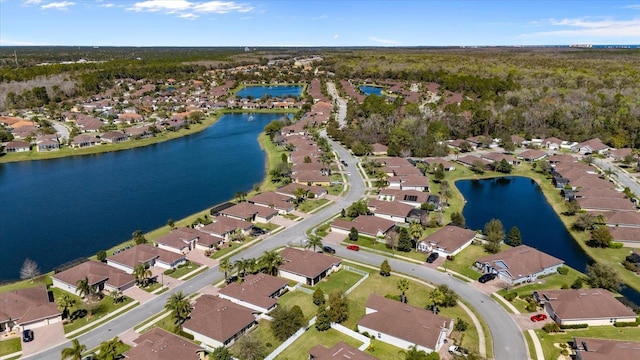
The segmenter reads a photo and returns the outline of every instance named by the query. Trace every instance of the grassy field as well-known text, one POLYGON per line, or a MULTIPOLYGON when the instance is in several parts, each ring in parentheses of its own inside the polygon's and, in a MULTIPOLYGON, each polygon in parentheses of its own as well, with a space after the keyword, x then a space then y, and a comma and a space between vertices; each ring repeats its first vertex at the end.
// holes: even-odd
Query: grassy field
POLYGON ((317 331, 315 327, 311 327, 297 340, 280 354, 275 358, 278 360, 284 360, 307 359, 309 355, 309 350, 317 345, 322 345, 328 348, 330 348, 339 342, 342 341, 357 348, 362 344, 360 341, 344 335, 336 330, 332 329, 322 332, 317 331))
POLYGON ((362 275, 349 271, 343 269, 336 273, 333 273, 328 277, 324 279, 318 284, 314 287, 307 287, 314 290, 318 288, 320 289, 327 295, 334 291, 339 290, 346 291, 358 281, 362 278, 362 275))
MULTIPOLYGON (((265 347, 268 353, 270 353, 283 343, 283 342, 275 338, 272 331, 270 327, 270 322, 264 319, 259 321, 258 325, 253 329, 251 330, 251 334, 255 336, 256 338, 261 340, 262 343, 265 347)), ((230 351, 233 355, 235 349, 237 348, 237 343, 235 343, 230 347, 230 351)))
POLYGON ((309 213, 309 212, 326 204, 330 202, 329 201, 328 199, 321 198, 316 200, 312 199, 308 199, 298 205, 297 210, 305 213, 309 213))
POLYGON ((169 273, 167 275, 173 278, 178 279, 183 276, 202 267, 203 267, 203 265, 197 264, 190 261, 188 261, 183 265, 179 266, 176 270, 169 273))
POLYGON ((553 344, 565 343, 568 341, 572 341, 573 337, 601 338, 604 339, 621 340, 638 341, 640 338, 640 328, 616 328, 612 326, 595 326, 584 329, 567 330, 563 333, 555 334, 548 334, 541 330, 535 331, 542 345, 545 359, 557 359, 560 354, 561 349, 553 344))
POLYGON ((278 299, 278 305, 289 309, 295 305, 298 305, 301 309, 304 315, 305 321, 309 321, 312 318, 317 314, 317 306, 313 303, 313 299, 311 294, 306 293, 302 291, 290 291, 278 299))
POLYGON ((20 337, 16 337, 8 340, 0 341, 0 356, 11 354, 16 352, 21 351, 21 339, 20 337))
POLYGON ((475 262, 475 260, 481 257, 487 256, 488 254, 482 245, 474 245, 472 244, 460 252, 461 253, 456 254, 453 261, 447 261, 446 268, 452 270, 468 277, 474 280, 477 280, 481 274, 473 269, 472 270, 472 266, 475 262))

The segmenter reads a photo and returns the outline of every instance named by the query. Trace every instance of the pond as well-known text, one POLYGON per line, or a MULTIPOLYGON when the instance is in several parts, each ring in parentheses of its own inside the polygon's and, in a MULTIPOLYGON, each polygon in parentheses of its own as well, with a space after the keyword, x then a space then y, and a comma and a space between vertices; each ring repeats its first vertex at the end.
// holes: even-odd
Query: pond
POLYGON ((223 116, 212 126, 196 134, 144 147, 124 151, 49 160, 8 163, 0 164, 0 239, 2 246, 0 253, 0 280, 17 279, 24 258, 31 258, 39 264, 42 271, 46 272, 61 264, 80 257, 92 256, 101 249, 107 249, 129 239, 133 231, 140 229, 146 232, 166 224, 169 218, 177 220, 232 198, 236 192, 251 190, 254 184, 262 182, 265 175, 265 155, 257 140, 265 125, 284 114, 228 114, 223 116))
MULTIPOLYGON (((506 233, 511 227, 516 226, 521 232, 523 243, 563 260, 569 266, 584 273, 587 265, 594 262, 575 241, 551 206, 547 202, 541 189, 533 179, 522 177, 500 177, 491 179, 475 180, 459 180, 455 184, 465 198, 466 202, 463 212, 468 228, 475 230, 480 230, 484 228, 484 224, 493 218, 501 220, 506 233)), ((628 287, 621 291, 623 295, 636 304, 640 304, 640 293, 628 287)))
POLYGON ((365 85, 362 85, 358 88, 366 95, 375 95, 382 96, 382 92, 383 88, 381 87, 365 85))
POLYGON ((277 85, 279 86, 247 86, 240 90, 237 94, 243 98, 246 98, 250 96, 253 98, 258 99, 266 95, 273 97, 281 98, 292 97, 300 97, 302 93, 303 86, 299 85, 289 85, 283 86, 277 85))

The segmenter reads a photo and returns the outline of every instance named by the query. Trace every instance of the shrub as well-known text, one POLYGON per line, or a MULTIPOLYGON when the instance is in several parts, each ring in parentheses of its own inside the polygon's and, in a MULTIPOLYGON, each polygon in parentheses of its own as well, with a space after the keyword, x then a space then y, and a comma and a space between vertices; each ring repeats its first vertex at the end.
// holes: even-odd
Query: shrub
POLYGON ((569 289, 569 285, 565 284, 564 283, 561 287, 561 289, 569 289))
POLYGON ((385 298, 395 300, 401 302, 401 297, 400 295, 396 295, 389 294, 385 295, 385 298))
POLYGON ((548 323, 543 326, 543 331, 545 331, 545 333, 555 333, 560 331, 560 327, 556 324, 558 323, 552 322, 554 323, 548 323))
POLYGON ((584 280, 580 277, 578 277, 571 286, 572 289, 578 289, 582 288, 584 280))
POLYGON ((633 272, 637 272, 638 270, 638 266, 634 263, 626 260, 622 262, 622 264, 625 268, 626 269, 633 272))
POLYGON ((165 271, 164 272, 165 275, 169 275, 173 273, 174 271, 173 269, 169 269, 165 271))
POLYGON ((569 270, 566 266, 562 266, 558 268, 557 271, 559 274, 564 275, 568 274, 569 270))
POLYGON ((617 327, 636 327, 639 325, 637 320, 634 322, 618 322, 614 323, 614 326, 617 327))
POLYGON ((609 248, 614 249, 619 249, 623 247, 623 243, 619 242, 613 242, 609 244, 609 248))
POLYGON ((584 323, 586 324, 580 324, 566 325, 562 325, 561 324, 560 329, 583 329, 588 328, 588 324, 584 323))
POLYGON ((268 348, 271 348, 273 346, 272 343, 268 342, 264 345, 268 348))
POLYGON ((510 292, 505 295, 504 298, 508 301, 510 302, 514 300, 517 296, 517 292, 513 291, 515 292, 510 292))
POLYGON ((561 349, 561 355, 566 356, 570 355, 569 354, 569 351, 567 349, 563 349, 562 351, 561 349))

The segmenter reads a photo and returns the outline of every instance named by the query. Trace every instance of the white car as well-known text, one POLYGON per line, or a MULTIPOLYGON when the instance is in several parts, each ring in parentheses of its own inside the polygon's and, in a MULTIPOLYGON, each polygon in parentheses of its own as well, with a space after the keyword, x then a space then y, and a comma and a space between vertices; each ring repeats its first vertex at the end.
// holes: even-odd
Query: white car
POLYGON ((465 349, 455 345, 453 345, 449 347, 448 352, 454 355, 466 357, 468 357, 468 351, 465 349))

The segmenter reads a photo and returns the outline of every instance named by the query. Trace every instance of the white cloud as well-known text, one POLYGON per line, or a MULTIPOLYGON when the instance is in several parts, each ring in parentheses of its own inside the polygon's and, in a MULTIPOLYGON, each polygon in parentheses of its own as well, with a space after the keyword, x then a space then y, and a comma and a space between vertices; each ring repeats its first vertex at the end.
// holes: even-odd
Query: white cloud
POLYGON ((335 39, 339 38, 339 34, 334 34, 333 38, 335 39))
POLYGON ((105 3, 107 4, 103 4, 99 5, 99 7, 110 8, 116 7, 118 5, 111 3, 105 3))
POLYGON ((24 0, 23 4, 26 5, 36 5, 42 2, 44 0, 24 0))
POLYGON ((318 20, 327 19, 328 17, 328 15, 324 14, 316 17, 311 18, 311 20, 318 20))
POLYGON ((623 8, 629 9, 633 9, 640 10, 640 4, 631 4, 633 5, 628 5, 623 8))
POLYGON ((177 14, 179 18, 192 19, 199 17, 199 14, 224 14, 232 12, 247 13, 255 9, 251 6, 230 1, 215 1, 193 2, 182 0, 146 0, 148 1, 138 2, 131 7, 127 8, 127 10, 138 12, 159 12, 169 14, 177 14))
POLYGON ((620 20, 606 19, 602 20, 580 19, 574 19, 566 18, 561 20, 553 19, 547 20, 546 24, 559 29, 524 34, 525 37, 559 37, 563 36, 586 37, 598 37, 621 38, 629 37, 640 38, 640 18, 628 20, 620 20))
POLYGON ((45 10, 46 9, 52 9, 65 10, 69 7, 75 5, 77 5, 73 2, 64 1, 62 2, 54 2, 47 4, 41 6, 41 9, 45 10))
POLYGON ((386 45, 396 45, 401 44, 397 41, 388 39, 384 39, 373 36, 370 36, 368 39, 375 42, 386 45))

